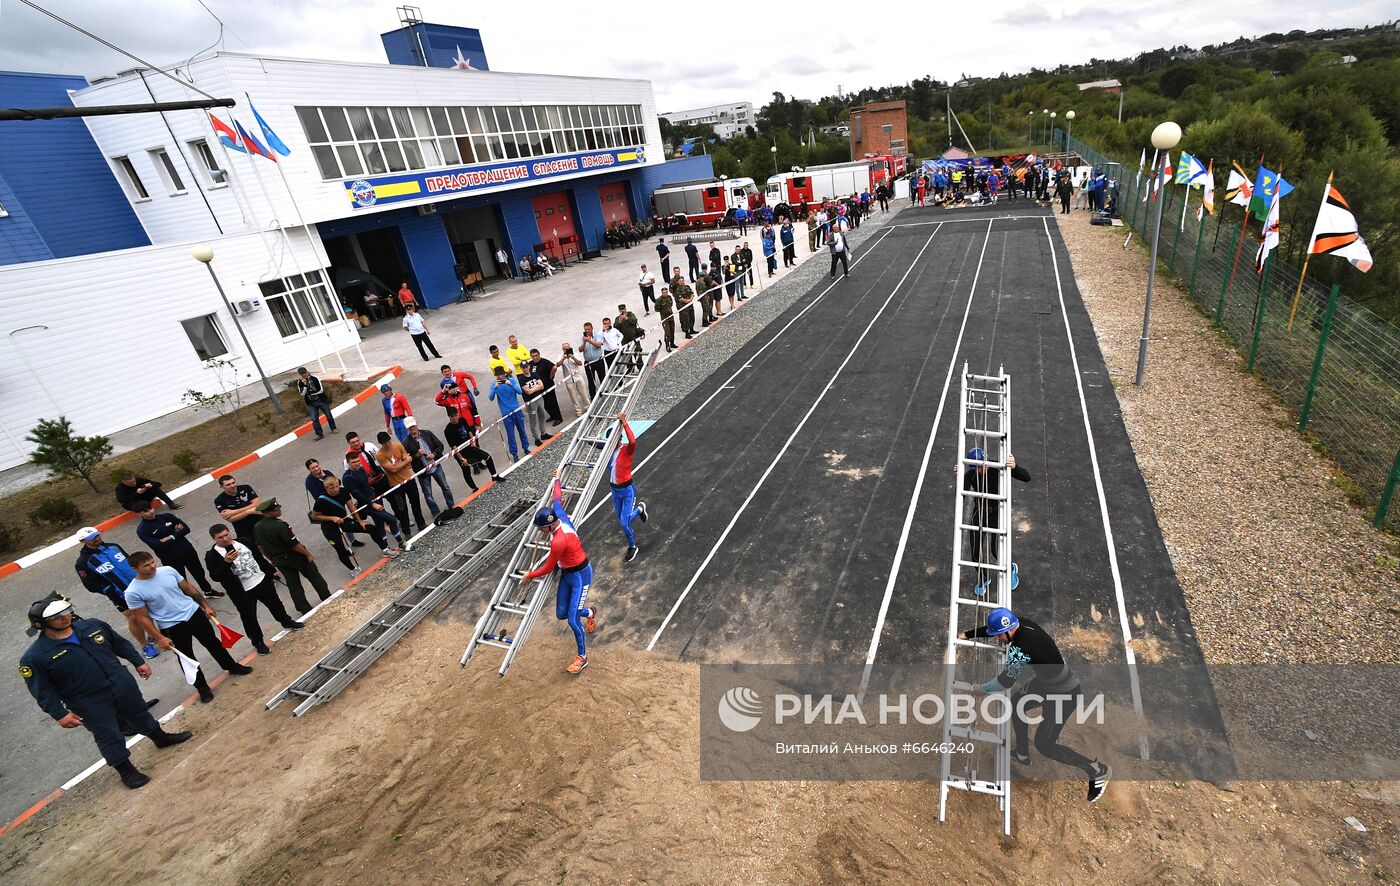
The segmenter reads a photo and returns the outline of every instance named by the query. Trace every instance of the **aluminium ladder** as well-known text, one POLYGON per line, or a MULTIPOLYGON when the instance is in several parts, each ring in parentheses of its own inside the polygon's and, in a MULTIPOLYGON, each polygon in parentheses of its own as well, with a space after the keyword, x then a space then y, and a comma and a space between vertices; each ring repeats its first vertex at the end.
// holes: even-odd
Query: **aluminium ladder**
POLYGON ((1000 672, 1006 660, 1006 650, 992 639, 959 639, 960 632, 985 624, 986 614, 996 607, 1011 607, 1011 479, 1005 456, 1011 452, 1011 385, 1002 368, 996 376, 971 374, 964 363, 960 390, 959 471, 957 487, 947 650, 943 741, 945 746, 971 744, 972 754, 962 754, 964 767, 960 775, 953 772, 952 752, 942 754, 939 808, 939 821, 945 821, 950 788, 996 796, 1006 836, 1011 833, 1010 718, 991 725, 982 719, 980 705, 971 724, 953 725, 953 695, 973 693, 978 683, 1000 672), (985 482, 965 490, 964 471, 985 466, 985 477, 997 476, 996 492, 985 482), (967 457, 972 448, 982 448, 984 458, 978 461, 967 457), (966 559, 963 554, 965 535, 975 540, 966 559), (965 582, 962 570, 972 570, 973 582, 965 582), (981 596, 974 589, 983 581, 987 582, 981 596), (990 675, 986 675, 989 663, 996 666, 990 675), (974 588, 969 596, 965 583, 974 588))
POLYGON ((531 499, 521 498, 512 502, 410 585, 393 601, 358 628, 344 641, 269 701, 265 708, 271 709, 289 698, 301 699, 293 714, 298 717, 313 707, 333 698, 431 611, 457 593, 504 551, 509 543, 528 524, 533 511, 531 499))
MULTIPOLYGON (((560 482, 564 509, 576 523, 604 475, 621 431, 615 415, 628 410, 656 362, 660 346, 646 354, 639 340, 628 344, 613 362, 564 453, 560 468, 560 482)), ((474 628, 473 634, 459 662, 463 667, 481 646, 504 651, 498 673, 504 677, 520 648, 524 646, 546 598, 557 584, 557 570, 527 586, 522 578, 546 558, 550 545, 531 522, 524 530, 489 603, 474 628)), ((534 507, 550 505, 552 483, 534 507)))

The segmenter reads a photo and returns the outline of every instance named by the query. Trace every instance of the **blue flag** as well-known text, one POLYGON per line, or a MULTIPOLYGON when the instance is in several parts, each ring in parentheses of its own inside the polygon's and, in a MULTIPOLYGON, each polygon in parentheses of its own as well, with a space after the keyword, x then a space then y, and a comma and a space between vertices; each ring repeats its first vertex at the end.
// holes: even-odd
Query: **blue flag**
POLYGON ((284 156, 290 155, 290 150, 280 139, 257 111, 255 106, 252 106, 250 101, 250 106, 257 122, 268 145, 271 149, 284 156))
POLYGON ((1266 220, 1273 202, 1276 198, 1280 200, 1295 188, 1276 172, 1261 166, 1258 171, 1250 204, 1250 210, 1261 222, 1266 220))

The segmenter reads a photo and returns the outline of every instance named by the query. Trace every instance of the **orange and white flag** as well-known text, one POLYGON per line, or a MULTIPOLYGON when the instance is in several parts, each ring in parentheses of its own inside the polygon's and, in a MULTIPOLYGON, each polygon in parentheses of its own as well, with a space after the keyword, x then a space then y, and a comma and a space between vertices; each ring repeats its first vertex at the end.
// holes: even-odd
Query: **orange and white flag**
POLYGON ((1345 258, 1360 271, 1367 272, 1372 266, 1372 257, 1364 240, 1359 233, 1357 221, 1348 204, 1340 193, 1332 184, 1330 176, 1309 245, 1308 254, 1331 254, 1345 258))

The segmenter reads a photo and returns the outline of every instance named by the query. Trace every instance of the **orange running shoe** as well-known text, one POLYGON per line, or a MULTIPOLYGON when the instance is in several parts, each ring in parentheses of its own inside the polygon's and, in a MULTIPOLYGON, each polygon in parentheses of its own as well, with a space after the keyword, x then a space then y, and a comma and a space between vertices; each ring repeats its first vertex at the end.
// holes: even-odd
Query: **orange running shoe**
POLYGON ((576 656, 572 663, 566 668, 567 672, 571 674, 577 674, 587 667, 589 662, 587 656, 576 656))
POLYGON ((590 608, 590 613, 585 620, 585 625, 586 633, 590 635, 594 633, 596 628, 597 616, 596 608, 590 608))

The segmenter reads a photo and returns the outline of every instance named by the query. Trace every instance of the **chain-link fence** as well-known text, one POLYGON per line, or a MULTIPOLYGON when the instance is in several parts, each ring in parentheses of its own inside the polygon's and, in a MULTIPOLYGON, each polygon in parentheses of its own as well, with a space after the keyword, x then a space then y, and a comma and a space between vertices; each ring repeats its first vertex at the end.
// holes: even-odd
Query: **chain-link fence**
MULTIPOLYGON (((1245 355, 1249 370, 1264 377, 1298 414, 1300 431, 1312 431, 1345 471, 1347 495, 1374 513, 1374 524, 1395 531, 1400 525, 1400 506, 1390 507, 1400 473, 1400 328, 1332 290, 1306 281, 1299 292, 1299 271, 1275 259, 1261 276, 1255 268, 1260 226, 1256 219, 1241 237, 1241 208, 1227 203, 1217 177, 1217 213, 1196 219, 1200 190, 1196 189, 1183 218, 1187 187, 1168 183, 1160 193, 1162 217, 1158 255, 1160 273, 1166 271, 1245 355)), ((1119 208, 1123 223, 1149 241, 1157 203, 1143 198, 1150 186, 1150 169, 1139 173, 1127 162, 1117 161, 1057 130, 1056 139, 1100 169, 1114 163, 1119 174, 1119 208)))

